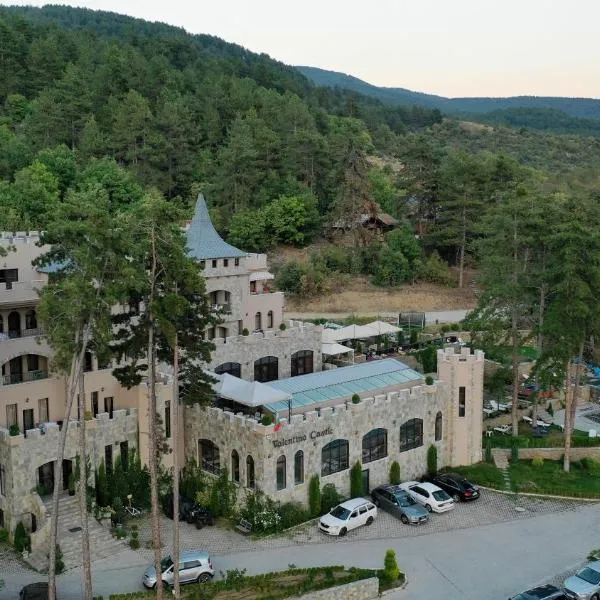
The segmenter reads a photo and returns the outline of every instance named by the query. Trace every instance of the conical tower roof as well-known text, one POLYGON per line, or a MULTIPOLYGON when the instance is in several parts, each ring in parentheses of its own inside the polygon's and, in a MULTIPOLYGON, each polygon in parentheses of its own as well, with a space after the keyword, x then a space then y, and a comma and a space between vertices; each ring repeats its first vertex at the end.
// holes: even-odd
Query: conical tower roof
POLYGON ((187 241, 188 254, 195 259, 200 260, 242 257, 247 255, 247 254, 224 241, 213 226, 203 194, 200 193, 197 200, 193 219, 186 233, 187 241))

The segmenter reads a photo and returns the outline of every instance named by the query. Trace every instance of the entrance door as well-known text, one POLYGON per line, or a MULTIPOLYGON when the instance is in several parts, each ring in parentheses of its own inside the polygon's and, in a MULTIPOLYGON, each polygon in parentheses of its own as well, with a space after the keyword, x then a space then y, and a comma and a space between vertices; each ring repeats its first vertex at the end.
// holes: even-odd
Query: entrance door
POLYGON ((63 490, 68 490, 69 478, 72 472, 72 461, 64 459, 62 464, 63 486, 63 490))
POLYGON ((363 469, 362 472, 363 494, 367 494, 370 492, 369 473, 369 469, 363 469))
POLYGON ((42 494, 51 494, 53 490, 54 484, 54 462, 49 462, 39 467, 38 472, 38 476, 42 494))
POLYGON ((34 409, 24 409, 23 412, 23 431, 25 432, 34 428, 34 409))

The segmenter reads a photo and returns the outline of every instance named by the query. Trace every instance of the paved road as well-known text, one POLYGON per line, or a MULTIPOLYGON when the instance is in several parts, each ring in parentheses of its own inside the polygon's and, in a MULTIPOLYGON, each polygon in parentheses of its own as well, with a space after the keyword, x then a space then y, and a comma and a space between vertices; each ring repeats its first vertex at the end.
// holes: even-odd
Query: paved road
MULTIPOLYGON (((425 598, 443 598, 447 600, 501 600, 532 585, 554 579, 556 575, 578 566, 584 559, 590 549, 598 547, 598 532, 600 528, 600 505, 595 504, 557 513, 544 513, 534 517, 507 522, 404 538, 356 540, 351 543, 306 544, 274 549, 258 550, 212 557, 216 571, 245 567, 249 574, 284 569, 292 563, 300 567, 330 564, 342 564, 375 568, 381 566, 385 550, 390 547, 396 550, 400 567, 408 574, 408 588, 388 596, 395 600, 421 600, 425 598)), ((125 551, 120 555, 94 563, 94 592, 107 598, 111 590, 132 591, 139 589, 144 560, 137 552, 125 551)), ((59 577, 59 592, 61 600, 77 600, 81 597, 80 572, 77 568, 59 577)), ((29 574, 16 578, 8 575, 6 588, 0 592, 0 598, 15 598, 15 590, 26 581, 40 579, 29 574)))
MULTIPOLYGON (((341 319, 351 315, 355 316, 392 317, 397 318, 400 311, 377 312, 341 313, 312 313, 286 312, 284 316, 288 319, 308 319, 325 318, 334 320, 341 319)), ((425 313, 427 324, 440 323, 455 323, 460 321, 465 318, 469 310, 465 309, 453 310, 429 312, 425 313)))

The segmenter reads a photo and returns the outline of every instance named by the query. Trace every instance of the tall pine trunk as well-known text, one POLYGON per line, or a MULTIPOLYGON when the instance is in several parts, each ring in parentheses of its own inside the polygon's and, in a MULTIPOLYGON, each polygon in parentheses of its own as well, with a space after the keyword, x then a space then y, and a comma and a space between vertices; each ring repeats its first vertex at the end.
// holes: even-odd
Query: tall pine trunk
POLYGON ((566 377, 565 413, 563 433, 564 437, 564 447, 563 468, 565 472, 570 472, 571 441, 571 437, 570 433, 571 427, 571 409, 573 394, 573 388, 571 382, 571 374, 572 362, 570 358, 567 364, 566 377))
POLYGON ((511 326, 512 348, 511 358, 512 374, 512 405, 511 409, 512 425, 512 435, 516 437, 518 434, 518 403, 519 381, 520 348, 518 327, 517 312, 516 306, 512 310, 511 326))
POLYGON ((79 505, 82 533, 83 585, 84 594, 82 599, 86 600, 93 600, 92 588, 91 565, 89 530, 87 504, 87 459, 86 436, 85 401, 85 378, 83 369, 79 370, 79 391, 78 402, 79 424, 79 483, 78 487, 79 505))
MULTIPOLYGON (((543 330, 545 310, 546 290, 545 284, 542 283, 540 290, 539 315, 538 318, 538 331, 536 343, 536 352, 538 360, 542 353, 544 340, 543 335, 543 330)), ((537 422, 540 387, 539 382, 539 373, 536 377, 536 390, 533 395, 532 416, 532 425, 536 426, 537 422)))
POLYGON ((462 217, 462 230, 460 251, 459 260, 459 288, 462 289, 464 284, 464 269, 466 246, 466 208, 463 208, 462 217))
POLYGON ((564 433, 565 445, 564 470, 568 472, 570 467, 572 440, 572 436, 576 414, 581 376, 582 372, 583 362, 584 338, 580 343, 577 362, 575 366, 575 373, 570 402, 568 402, 565 408, 565 429, 564 433))
MULTIPOLYGON (((171 412, 173 449, 173 554, 172 552, 174 566, 179 564, 179 475, 179 453, 178 449, 179 423, 178 415, 179 401, 179 384, 178 377, 179 363, 178 340, 177 332, 175 333, 174 344, 173 369, 173 380, 172 403, 173 408, 171 412)), ((174 597, 179 600, 180 592, 179 571, 176 567, 174 570, 174 597)))
POLYGON ((151 285, 148 301, 148 346, 147 351, 148 359, 149 419, 149 469, 151 492, 151 518, 152 540, 156 573, 156 599, 163 600, 163 589, 161 575, 161 563, 160 522, 158 497, 157 430, 156 389, 154 325, 153 307, 157 265, 155 242, 155 232, 153 225, 151 233, 152 254, 151 285))
POLYGON ((76 347, 81 343, 80 351, 73 359, 67 383, 67 392, 65 414, 59 440, 58 456, 54 466, 54 485, 52 501, 49 559, 48 578, 48 600, 56 600, 56 547, 58 540, 58 523, 59 493, 62 486, 62 466, 64 458, 68 429, 79 372, 82 370, 85 353, 90 338, 91 327, 86 325, 81 336, 76 331, 75 338, 76 347))

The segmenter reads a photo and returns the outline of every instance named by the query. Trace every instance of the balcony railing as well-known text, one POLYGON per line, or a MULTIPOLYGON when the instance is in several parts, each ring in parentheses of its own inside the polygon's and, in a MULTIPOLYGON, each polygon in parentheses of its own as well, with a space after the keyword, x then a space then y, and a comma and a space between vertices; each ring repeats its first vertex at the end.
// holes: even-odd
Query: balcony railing
POLYGON ((44 335, 44 328, 29 328, 31 329, 15 330, 11 330, 6 333, 0 333, 0 341, 4 341, 10 339, 15 339, 29 337, 35 337, 44 335))
POLYGON ((35 370, 22 373, 18 373, 6 375, 3 378, 3 385, 9 385, 40 380, 44 379, 48 377, 48 372, 43 370, 35 370))
POLYGON ((213 304, 211 308, 212 312, 218 314, 231 314, 231 305, 229 304, 213 304))

